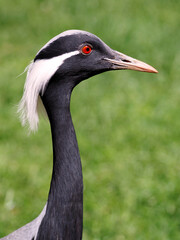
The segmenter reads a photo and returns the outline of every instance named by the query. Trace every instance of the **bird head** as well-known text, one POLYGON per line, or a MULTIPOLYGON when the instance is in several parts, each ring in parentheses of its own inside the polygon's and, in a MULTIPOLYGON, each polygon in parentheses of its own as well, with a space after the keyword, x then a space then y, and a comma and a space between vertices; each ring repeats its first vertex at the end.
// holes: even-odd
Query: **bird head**
POLYGON ((157 73, 157 70, 152 67, 151 66, 112 49, 107 45, 99 38, 93 34, 84 31, 76 30, 69 30, 59 35, 52 39, 39 51, 34 60, 34 62, 42 60, 50 60, 57 57, 57 66, 56 74, 70 76, 78 76, 82 81, 83 77, 87 79, 88 77, 105 71, 114 70, 128 69, 140 71, 157 73), (63 59, 63 63, 61 64, 61 59, 63 59))
POLYGON ((139 71, 157 73, 157 70, 145 63, 130 57, 117 51, 113 50, 98 37, 88 32, 77 30, 69 30, 60 34, 53 38, 41 48, 28 68, 26 82, 25 84, 24 93, 19 106, 19 112, 21 112, 21 117, 23 125, 28 122, 31 130, 37 130, 38 118, 37 108, 39 95, 43 95, 50 81, 52 81, 55 75, 59 82, 59 83, 65 79, 73 87, 81 81, 99 73, 112 70, 130 69, 139 71))

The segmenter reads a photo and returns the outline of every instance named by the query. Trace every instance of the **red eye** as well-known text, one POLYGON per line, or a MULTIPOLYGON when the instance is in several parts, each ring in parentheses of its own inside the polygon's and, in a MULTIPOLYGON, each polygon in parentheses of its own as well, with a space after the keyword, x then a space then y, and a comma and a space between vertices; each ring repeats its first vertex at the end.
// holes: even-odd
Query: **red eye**
POLYGON ((88 45, 86 45, 81 48, 83 49, 81 49, 83 54, 87 54, 86 55, 91 53, 92 49, 92 47, 88 45))

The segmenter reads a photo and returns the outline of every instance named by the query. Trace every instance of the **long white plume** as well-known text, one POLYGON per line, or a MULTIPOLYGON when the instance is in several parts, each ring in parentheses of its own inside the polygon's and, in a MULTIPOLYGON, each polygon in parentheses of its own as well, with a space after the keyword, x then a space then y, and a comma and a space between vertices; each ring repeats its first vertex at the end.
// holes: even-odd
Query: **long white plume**
POLYGON ((38 127, 38 125, 39 119, 37 106, 38 106, 39 93, 41 92, 43 94, 48 83, 51 78, 66 59, 71 57, 71 56, 79 54, 78 50, 72 52, 66 53, 62 55, 54 57, 50 59, 41 59, 31 63, 27 68, 27 74, 26 81, 25 83, 23 96, 19 104, 18 111, 20 114, 20 118, 23 126, 27 124, 29 125, 30 132, 31 131, 36 131, 38 127))

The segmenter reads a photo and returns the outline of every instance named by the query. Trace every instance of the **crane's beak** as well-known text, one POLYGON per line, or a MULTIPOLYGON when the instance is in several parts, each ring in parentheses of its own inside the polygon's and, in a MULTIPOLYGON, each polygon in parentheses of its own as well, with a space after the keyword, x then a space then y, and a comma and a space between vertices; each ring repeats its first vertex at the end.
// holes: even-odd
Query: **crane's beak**
POLYGON ((117 70, 123 69, 127 69, 139 71, 146 72, 154 73, 158 73, 158 71, 156 69, 149 65, 143 62, 128 56, 122 53, 115 51, 114 52, 114 57, 113 59, 105 58, 103 59, 106 60, 113 64, 112 67, 112 69, 117 70))

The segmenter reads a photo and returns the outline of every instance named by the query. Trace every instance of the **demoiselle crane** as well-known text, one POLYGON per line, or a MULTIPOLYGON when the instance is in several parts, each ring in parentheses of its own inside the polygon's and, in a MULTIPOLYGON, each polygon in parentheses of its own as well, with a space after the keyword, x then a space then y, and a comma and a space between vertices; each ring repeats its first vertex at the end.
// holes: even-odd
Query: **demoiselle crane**
POLYGON ((36 219, 3 238, 3 240, 82 240, 83 218, 83 184, 81 163, 79 151, 70 111, 70 104, 71 94, 74 87, 82 81, 102 72, 113 70, 129 69, 139 71, 157 73, 157 70, 147 64, 112 49, 96 36, 88 32, 77 30, 69 30, 60 34, 53 38, 41 48, 31 63, 28 67, 23 96, 19 105, 19 111, 21 114, 21 120, 23 125, 28 124, 31 131, 37 131, 39 118, 37 107, 38 101, 42 101, 49 119, 52 134, 53 154, 53 168, 51 184, 47 202, 42 212, 36 219))

